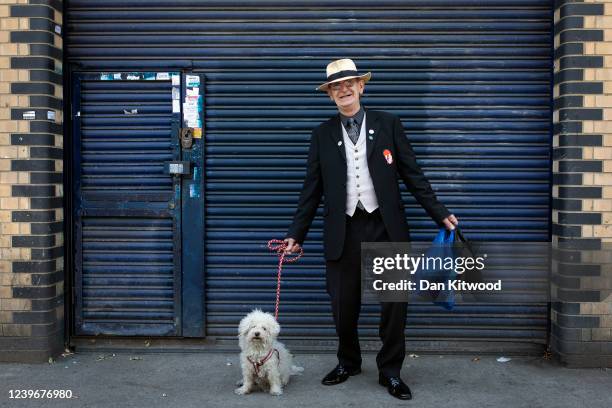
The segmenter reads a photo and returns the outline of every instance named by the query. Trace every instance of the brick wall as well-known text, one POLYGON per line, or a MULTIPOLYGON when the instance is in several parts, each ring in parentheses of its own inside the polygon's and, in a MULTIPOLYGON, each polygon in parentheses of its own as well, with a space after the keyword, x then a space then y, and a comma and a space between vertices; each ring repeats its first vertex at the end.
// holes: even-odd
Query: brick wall
POLYGON ((63 165, 62 100, 62 2, 55 0, 0 0, 0 334, 0 361, 46 361, 63 350, 64 333, 63 280, 63 197, 62 176, 63 165))
POLYGON ((551 317, 552 323, 551 346, 562 362, 572 366, 612 366, 612 264, 612 142, 612 1, 555 1, 554 69, 553 204, 553 243, 565 248, 553 265, 553 294, 556 300, 553 304, 551 317))

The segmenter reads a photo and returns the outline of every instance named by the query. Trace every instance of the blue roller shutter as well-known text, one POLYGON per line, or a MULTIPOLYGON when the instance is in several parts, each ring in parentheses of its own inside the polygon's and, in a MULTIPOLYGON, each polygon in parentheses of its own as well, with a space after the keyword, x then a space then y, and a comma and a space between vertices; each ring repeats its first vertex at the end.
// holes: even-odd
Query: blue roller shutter
MULTIPOLYGON (((66 48, 69 60, 85 69, 190 68, 206 76, 205 120, 206 234, 204 245, 206 290, 205 297, 207 336, 233 339, 239 318, 254 306, 271 310, 274 300, 275 260, 264 247, 267 239, 283 237, 294 211, 304 174, 305 158, 311 129, 335 112, 328 97, 313 90, 324 78, 324 67, 332 58, 353 57, 361 70, 374 72, 363 102, 368 107, 398 113, 420 161, 442 201, 460 217, 466 234, 475 240, 544 241, 549 239, 552 1, 532 0, 326 1, 164 1, 68 0, 66 48)), ((504 341, 528 346, 546 342, 547 305, 460 305, 452 314, 423 304, 410 307, 407 336, 435 349, 445 340, 504 341)), ((280 318, 285 336, 324 340, 334 336, 328 297, 325 292, 321 237, 322 220, 319 213, 308 235, 305 258, 285 270, 280 318)), ((430 239, 435 226, 403 188, 407 217, 415 239, 430 239)), ((364 338, 377 337, 377 307, 366 305, 362 311, 361 327, 364 338)))

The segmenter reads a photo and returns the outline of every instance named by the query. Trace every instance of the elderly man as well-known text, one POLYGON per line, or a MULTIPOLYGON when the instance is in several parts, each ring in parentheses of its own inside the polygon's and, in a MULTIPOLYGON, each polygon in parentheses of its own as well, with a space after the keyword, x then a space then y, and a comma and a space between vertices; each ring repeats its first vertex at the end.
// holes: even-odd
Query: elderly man
MULTIPOLYGON (((359 102, 366 83, 371 79, 371 73, 359 74, 352 59, 339 59, 327 65, 327 81, 316 89, 326 92, 337 106, 339 113, 313 129, 309 150, 306 175, 293 222, 285 238, 287 252, 297 252, 306 235, 321 199, 324 195, 324 251, 326 262, 326 287, 330 296, 335 326, 339 341, 337 356, 339 361, 337 366, 322 379, 324 385, 338 384, 361 372, 361 357, 357 326, 361 303, 360 242, 409 241, 409 231, 397 181, 399 176, 419 203, 438 224, 452 230, 459 222, 437 199, 429 183, 418 165, 399 118, 389 113, 364 109, 359 102)), ((412 399, 410 388, 399 377, 405 354, 405 337, 406 303, 386 302, 381 304, 380 335, 383 345, 376 358, 380 384, 387 387, 390 394, 399 399, 412 399)))

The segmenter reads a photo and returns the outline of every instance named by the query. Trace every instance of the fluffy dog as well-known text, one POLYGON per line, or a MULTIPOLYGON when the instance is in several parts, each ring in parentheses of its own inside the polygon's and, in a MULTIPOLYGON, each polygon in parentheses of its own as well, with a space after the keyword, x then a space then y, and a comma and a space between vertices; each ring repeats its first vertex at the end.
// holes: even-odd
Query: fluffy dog
POLYGON ((282 343, 276 340, 281 328, 272 314, 254 310, 244 317, 239 324, 239 344, 241 351, 240 358, 243 378, 241 387, 236 389, 235 393, 239 395, 250 393, 257 387, 273 395, 277 396, 282 394, 282 388, 288 383, 290 376, 303 371, 302 367, 292 365, 292 356, 282 343))

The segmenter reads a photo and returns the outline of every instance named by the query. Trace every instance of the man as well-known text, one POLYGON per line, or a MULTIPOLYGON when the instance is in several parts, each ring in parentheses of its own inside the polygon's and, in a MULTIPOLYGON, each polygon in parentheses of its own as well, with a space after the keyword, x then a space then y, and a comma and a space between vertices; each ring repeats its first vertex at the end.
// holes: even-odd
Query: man
MULTIPOLYGON (((285 239, 287 253, 299 251, 321 199, 324 195, 324 251, 326 262, 326 282, 331 301, 334 320, 339 341, 338 356, 339 363, 321 382, 326 385, 338 384, 361 372, 361 359, 357 325, 361 304, 360 242, 392 241, 401 242, 410 240, 397 180, 399 175, 420 204, 437 223, 451 230, 459 222, 437 199, 430 185, 417 164, 415 156, 398 117, 385 112, 365 110, 361 107, 360 98, 372 73, 359 74, 353 60, 339 59, 327 65, 327 81, 316 89, 328 92, 329 97, 337 105, 339 113, 313 130, 309 150, 306 175, 294 219, 285 239)), ((405 337, 406 303, 381 303, 380 335, 383 345, 376 358, 379 374, 379 383, 387 387, 390 394, 399 399, 412 399, 410 388, 399 377, 405 353, 405 337)))

